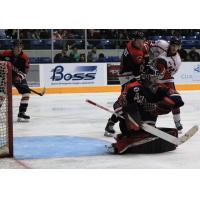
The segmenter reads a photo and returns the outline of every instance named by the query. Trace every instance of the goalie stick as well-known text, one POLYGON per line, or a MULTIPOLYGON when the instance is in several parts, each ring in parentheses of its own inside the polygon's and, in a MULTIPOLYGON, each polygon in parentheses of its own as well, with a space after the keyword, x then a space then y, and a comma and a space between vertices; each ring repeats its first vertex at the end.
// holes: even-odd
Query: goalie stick
MULTIPOLYGON (((114 114, 119 117, 124 119, 124 117, 120 115, 119 116, 116 112, 109 110, 109 109, 102 106, 88 99, 86 99, 86 103, 87 102, 104 110, 113 114, 114 114)), ((128 146, 124 151, 128 148, 132 146, 137 146, 150 142, 155 140, 159 138, 157 137, 153 137, 151 138, 147 138, 145 139, 135 143, 128 146)), ((107 145, 106 148, 109 148, 107 145)))
MULTIPOLYGON (((158 129, 145 123, 142 123, 141 126, 142 129, 160 138, 178 146, 184 143, 194 135, 198 130, 198 126, 196 125, 189 129, 185 134, 178 138, 174 136, 170 135, 165 132, 158 129)), ((104 110, 108 112, 112 113, 121 118, 124 119, 124 117, 111 110, 100 105, 88 99, 86 99, 86 102, 91 104, 104 110)), ((134 124, 134 121, 131 117, 131 121, 132 119, 134 124)))

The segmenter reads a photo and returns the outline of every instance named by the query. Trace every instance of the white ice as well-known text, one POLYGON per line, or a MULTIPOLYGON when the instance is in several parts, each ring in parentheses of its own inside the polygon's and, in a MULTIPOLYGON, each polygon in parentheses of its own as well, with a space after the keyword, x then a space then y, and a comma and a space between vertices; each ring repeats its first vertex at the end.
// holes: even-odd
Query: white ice
MULTIPOLYGON (((114 142, 114 138, 108 138, 103 136, 105 126, 110 114, 84 102, 86 98, 93 100, 112 109, 112 105, 119 93, 94 93, 86 94, 64 94, 46 95, 42 97, 34 95, 31 97, 27 114, 30 114, 32 120, 28 123, 20 123, 16 122, 17 118, 18 107, 21 96, 14 96, 13 100, 14 108, 14 136, 35 136, 58 135, 78 136, 94 138, 114 142)), ((40 159, 22 160, 23 163, 31 168, 97 168, 120 168, 124 169, 129 168, 140 168, 144 169, 159 168, 200 168, 200 135, 198 133, 186 143, 177 148, 176 151, 159 154, 153 154, 147 155, 143 154, 137 155, 109 155, 80 157, 70 157, 46 159, 40 159)), ((184 132, 195 124, 200 125, 200 91, 185 92, 181 92, 185 105, 181 110, 182 122, 184 126, 184 132)), ((171 113, 167 115, 159 117, 157 125, 167 127, 174 127, 174 125, 171 113)), ((15 165, 12 163, 15 161, 8 159, 4 159, 5 162, 1 161, 0 168, 20 168, 19 163, 15 165)), ((118 124, 116 124, 115 129, 119 132, 118 124)))

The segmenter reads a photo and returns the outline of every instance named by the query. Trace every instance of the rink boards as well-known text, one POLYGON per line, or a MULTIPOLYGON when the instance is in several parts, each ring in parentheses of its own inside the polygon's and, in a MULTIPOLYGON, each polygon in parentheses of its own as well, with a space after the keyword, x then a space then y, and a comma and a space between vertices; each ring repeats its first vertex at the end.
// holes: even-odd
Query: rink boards
MULTIPOLYGON (((85 93, 108 92, 120 92, 120 86, 119 82, 118 75, 120 68, 120 63, 63 63, 55 64, 40 64, 36 66, 34 65, 32 71, 28 74, 27 79, 30 87, 36 88, 34 89, 39 92, 45 86, 47 94, 62 93, 85 93)), ((174 77, 177 90, 200 90, 200 63, 196 62, 183 62, 179 70, 174 77)), ((13 94, 17 94, 16 89, 13 89, 13 94)))
MULTIPOLYGON (((49 94, 69 93, 89 93, 106 92, 120 92, 121 88, 120 86, 98 86, 94 87, 75 87, 57 88, 46 88, 46 93, 49 94)), ((177 85, 176 83, 176 89, 179 90, 200 90, 200 84, 193 84, 177 85)), ((14 95, 18 95, 17 89, 13 88, 13 93, 14 95)), ((42 88, 34 88, 36 91, 41 92, 42 88)))

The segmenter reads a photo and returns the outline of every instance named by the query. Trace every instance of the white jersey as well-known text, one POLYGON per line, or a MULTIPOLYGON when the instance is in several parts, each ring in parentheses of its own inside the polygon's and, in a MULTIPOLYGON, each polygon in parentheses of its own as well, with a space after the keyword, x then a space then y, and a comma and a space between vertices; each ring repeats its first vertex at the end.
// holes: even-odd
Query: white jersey
POLYGON ((156 41, 152 43, 151 42, 150 49, 150 55, 151 59, 154 59, 164 52, 167 52, 169 45, 169 43, 167 41, 163 40, 158 40, 156 41))
POLYGON ((167 69, 165 75, 162 81, 161 79, 159 82, 164 83, 170 82, 174 82, 173 79, 174 79, 173 76, 179 69, 181 65, 181 59, 179 53, 177 52, 175 56, 167 56, 167 51, 169 47, 169 43, 167 41, 163 40, 159 40, 152 44, 151 51, 152 54, 153 52, 154 57, 153 61, 154 60, 157 58, 160 58, 166 61, 167 67, 166 65, 167 69))

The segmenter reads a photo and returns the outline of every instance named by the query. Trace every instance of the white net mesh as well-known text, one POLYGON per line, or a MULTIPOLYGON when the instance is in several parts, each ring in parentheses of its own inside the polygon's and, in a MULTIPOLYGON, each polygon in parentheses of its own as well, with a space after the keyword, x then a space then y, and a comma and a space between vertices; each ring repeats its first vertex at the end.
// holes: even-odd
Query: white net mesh
POLYGON ((8 82, 7 77, 8 71, 6 62, 4 62, 0 61, 0 156, 4 154, 8 153, 9 148, 8 133, 8 97, 7 86, 8 82))

